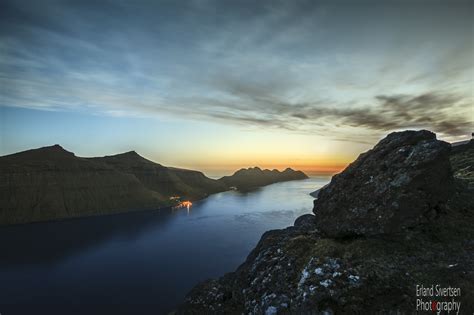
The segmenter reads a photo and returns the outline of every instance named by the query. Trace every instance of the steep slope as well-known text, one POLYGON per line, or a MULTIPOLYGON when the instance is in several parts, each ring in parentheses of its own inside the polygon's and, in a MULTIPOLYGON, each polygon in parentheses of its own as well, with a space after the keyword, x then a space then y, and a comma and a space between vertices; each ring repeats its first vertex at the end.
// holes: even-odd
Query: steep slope
POLYGON ((88 159, 77 157, 72 153, 65 150, 58 145, 31 150, 0 157, 0 224, 8 224, 29 222, 112 213, 126 211, 157 208, 165 205, 169 202, 161 194, 146 187, 133 175, 118 171, 109 165, 88 159))
POLYGON ((228 190, 230 186, 237 186, 242 189, 254 188, 280 181, 307 178, 303 173, 288 169, 283 172, 256 169, 239 171, 228 179, 214 180, 205 176, 202 172, 163 166, 146 159, 133 151, 111 156, 88 158, 78 157, 57 145, 53 145, 0 157, 0 224, 14 224, 93 215, 108 214, 129 211, 151 209, 175 205, 182 200, 198 200, 215 193, 228 190))
POLYGON ((207 177, 201 172, 198 171, 166 167, 148 160, 139 155, 134 151, 126 153, 98 158, 91 158, 90 160, 107 164, 115 169, 125 173, 134 175, 144 186, 151 190, 156 191, 168 198, 178 196, 182 199, 194 200, 204 198, 211 194, 227 190, 227 187, 222 183, 207 177))
POLYGON ((467 182, 470 188, 474 189, 474 140, 470 140, 464 144, 453 146, 451 155, 450 160, 452 166, 454 170, 454 176, 467 182))
POLYGON ((321 200, 315 203, 315 215, 307 214, 299 217, 291 227, 266 232, 256 247, 238 269, 217 280, 209 280, 198 285, 190 292, 176 313, 181 314, 401 314, 446 312, 449 303, 451 313, 472 314, 474 310, 474 191, 469 186, 462 170, 473 166, 474 151, 465 147, 449 155, 450 146, 435 139, 434 134, 425 131, 393 133, 383 140, 372 150, 364 154, 320 191, 321 200), (461 293, 453 296, 453 291, 444 296, 416 295, 417 286, 445 288, 461 293), (393 203, 406 201, 411 204, 410 212, 403 207, 397 208, 393 203), (429 309, 421 309, 418 301, 422 301, 429 309), (423 184, 424 178, 434 181, 423 184))
POLYGON ((318 217, 317 228, 326 234, 335 237, 341 237, 353 235, 372 235, 396 232, 415 226, 427 221, 430 217, 439 215, 444 209, 447 201, 452 193, 453 179, 449 158, 450 147, 448 143, 437 140, 435 134, 424 131, 407 131, 403 133, 392 133, 382 140, 371 150, 361 155, 341 173, 333 176, 329 185, 321 189, 314 203, 314 211, 318 217))
POLYGON ((244 191, 251 190, 263 186, 279 182, 303 179, 309 178, 302 172, 293 170, 290 167, 281 172, 275 169, 271 171, 267 169, 263 170, 255 166, 254 168, 240 169, 231 176, 226 176, 219 179, 219 181, 230 187, 235 187, 239 190, 244 191))

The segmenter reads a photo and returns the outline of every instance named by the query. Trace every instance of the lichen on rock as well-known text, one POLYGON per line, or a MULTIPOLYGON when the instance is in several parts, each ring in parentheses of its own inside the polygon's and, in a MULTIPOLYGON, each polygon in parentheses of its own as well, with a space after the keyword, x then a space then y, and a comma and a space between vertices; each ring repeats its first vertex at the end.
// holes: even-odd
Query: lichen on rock
POLYGON ((342 237, 350 235, 372 235, 402 232, 403 230, 428 221, 445 209, 446 203, 453 191, 453 179, 449 159, 450 144, 437 140, 435 134, 428 131, 422 130, 391 133, 371 150, 360 155, 358 159, 350 165, 341 173, 334 176, 329 185, 319 192, 318 197, 314 202, 314 212, 317 216, 316 225, 323 233, 333 237, 342 237))

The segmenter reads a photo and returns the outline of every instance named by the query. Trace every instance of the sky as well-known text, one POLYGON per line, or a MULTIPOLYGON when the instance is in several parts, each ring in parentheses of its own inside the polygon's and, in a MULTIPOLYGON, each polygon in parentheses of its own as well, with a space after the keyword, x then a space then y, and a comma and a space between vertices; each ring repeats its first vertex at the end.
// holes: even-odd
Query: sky
POLYGON ((437 133, 438 138, 451 142, 469 139, 474 126, 474 7, 471 1, 400 0, 378 1, 152 1, 19 1, 1 0, 0 8, 0 155, 57 143, 79 156, 102 156, 133 150, 154 161, 165 165, 203 170, 207 175, 228 174, 242 167, 255 166, 283 169, 289 166, 310 173, 335 173, 390 132, 408 129, 428 129, 437 133))

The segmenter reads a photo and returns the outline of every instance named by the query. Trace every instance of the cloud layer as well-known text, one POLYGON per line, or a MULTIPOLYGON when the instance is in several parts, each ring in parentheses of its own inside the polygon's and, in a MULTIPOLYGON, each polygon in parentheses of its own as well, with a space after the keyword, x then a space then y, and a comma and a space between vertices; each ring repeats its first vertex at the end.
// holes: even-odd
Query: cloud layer
POLYGON ((473 128, 473 81, 474 73, 473 4, 468 2, 434 2, 428 6, 423 3, 391 1, 379 6, 367 0, 356 5, 345 2, 283 1, 246 2, 212 1, 164 2, 132 2, 45 1, 39 2, 3 1, 0 9, 0 84, 2 88, 0 105, 38 109, 85 111, 102 114, 135 116, 166 115, 180 118, 205 120, 254 128, 278 128, 295 132, 312 133, 359 141, 393 130, 412 128, 427 128, 453 139, 470 133, 473 128))

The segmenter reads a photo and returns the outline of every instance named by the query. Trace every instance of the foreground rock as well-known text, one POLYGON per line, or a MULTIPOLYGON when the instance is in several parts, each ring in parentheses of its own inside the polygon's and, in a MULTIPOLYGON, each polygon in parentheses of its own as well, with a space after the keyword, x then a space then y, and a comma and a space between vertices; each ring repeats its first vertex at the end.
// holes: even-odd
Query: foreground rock
POLYGON ((463 145, 458 145, 453 147, 451 156, 450 160, 453 167, 455 169, 454 176, 461 179, 467 183, 470 188, 474 189, 474 156, 472 153, 474 150, 474 139, 463 145))
POLYGON ((288 168, 281 172, 275 169, 271 171, 267 169, 263 170, 258 167, 253 167, 255 168, 241 169, 230 176, 222 177, 219 181, 230 187, 234 187, 241 191, 248 191, 263 186, 279 182, 290 181, 295 180, 306 179, 309 177, 301 171, 296 171, 290 168, 288 168))
MULTIPOLYGON (((443 210, 420 224, 410 216, 400 216, 400 226, 409 228, 396 228, 395 234, 383 224, 374 229, 364 229, 369 233, 341 234, 322 233, 320 224, 321 214, 332 215, 329 211, 318 209, 316 216, 306 215, 297 219, 294 226, 265 233, 256 247, 237 270, 219 279, 203 282, 194 288, 176 312, 182 314, 407 314, 417 313, 416 285, 460 288, 460 296, 420 297, 425 302, 432 300, 442 303, 453 301, 460 304, 461 310, 458 314, 471 314, 474 310, 474 191, 469 188, 469 178, 452 177, 451 165, 445 161, 449 150, 446 144, 436 142, 430 132, 412 133, 392 134, 365 156, 366 161, 372 161, 391 162, 413 174, 402 158, 396 158, 394 147, 410 149, 413 153, 410 164, 418 171, 416 176, 436 176, 432 173, 435 168, 453 190, 452 194, 436 198, 427 193, 419 195, 424 198, 432 198, 443 205, 443 210), (378 159, 382 146, 389 160, 378 159), (393 142, 394 138, 403 139, 404 145, 399 141, 393 142)), ((377 177, 393 181, 392 175, 399 175, 392 165, 378 166, 377 177)), ((450 161, 471 160, 474 156, 474 149, 462 150, 462 157, 458 151, 451 153, 450 161)), ((376 207, 387 203, 379 194, 362 199, 376 207)), ((414 202, 413 207, 414 214, 423 213, 417 207, 425 208, 425 202, 414 202)), ((360 162, 348 168, 348 172, 355 172, 364 163, 360 162)), ((358 195, 348 190, 346 198, 356 199, 358 195)), ((452 163, 454 174, 458 174, 460 164, 452 163)), ((325 191, 327 201, 337 197, 325 191)), ((345 181, 359 179, 342 176, 345 181)), ((352 220, 345 216, 340 216, 339 220, 352 220)), ((394 209, 389 207, 386 213, 393 213, 394 209)), ((349 222, 341 222, 342 226, 350 226, 349 222)), ((409 192, 400 192, 400 199, 409 192)), ((408 186, 412 181, 402 181, 408 186)), ((358 203, 359 208, 365 205, 358 203)), ((380 207, 381 215, 385 214, 380 207)), ((443 307, 449 304, 438 304, 443 307)), ((437 183, 443 187, 445 183, 437 183)))
POLYGON ((381 141, 371 150, 361 155, 341 173, 334 176, 329 185, 319 191, 318 198, 314 203, 314 212, 318 218, 316 226, 324 233, 333 237, 341 237, 353 235, 370 235, 399 232, 412 227, 426 222, 438 216, 445 210, 447 201, 453 190, 453 178, 449 158, 450 144, 437 140, 435 134, 428 131, 405 131, 391 134, 381 141))

